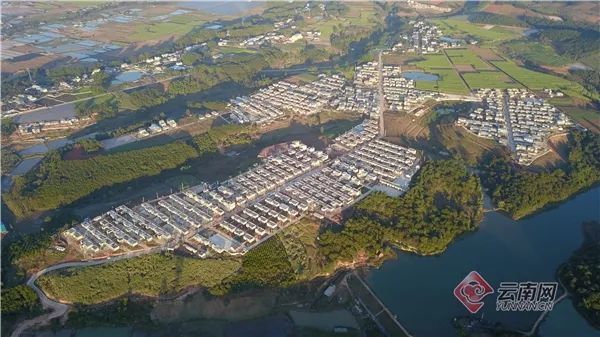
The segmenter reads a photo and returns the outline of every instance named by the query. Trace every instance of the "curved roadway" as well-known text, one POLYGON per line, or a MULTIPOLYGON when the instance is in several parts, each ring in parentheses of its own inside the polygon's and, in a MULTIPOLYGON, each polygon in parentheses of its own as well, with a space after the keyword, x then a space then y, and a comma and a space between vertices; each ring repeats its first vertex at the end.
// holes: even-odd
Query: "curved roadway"
POLYGON ((11 337, 19 337, 24 331, 37 325, 46 325, 50 320, 61 317, 66 313, 69 308, 67 304, 52 300, 36 285, 37 279, 46 273, 66 268, 93 266, 139 256, 160 251, 166 249, 166 247, 159 247, 148 250, 132 252, 109 258, 95 260, 81 261, 65 262, 50 266, 39 271, 31 276, 25 284, 33 289, 40 299, 43 309, 53 311, 19 323, 11 335, 11 337))

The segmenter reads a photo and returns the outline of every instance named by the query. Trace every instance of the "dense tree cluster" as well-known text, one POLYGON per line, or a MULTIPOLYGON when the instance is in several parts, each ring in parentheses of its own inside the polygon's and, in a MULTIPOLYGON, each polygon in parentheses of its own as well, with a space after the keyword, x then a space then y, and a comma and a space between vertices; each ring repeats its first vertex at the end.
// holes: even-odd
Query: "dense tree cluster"
POLYGON ((387 243, 424 254, 433 254, 443 251, 457 235, 475 229, 483 214, 483 197, 479 180, 475 175, 469 174, 464 163, 456 160, 427 162, 416 177, 412 187, 401 197, 390 197, 383 193, 374 193, 356 205, 354 215, 339 232, 328 230, 320 236, 321 250, 331 260, 351 260, 360 255, 370 256, 383 250, 387 243))
POLYGON ((238 290, 256 287, 276 287, 285 285, 294 280, 294 272, 288 258, 285 248, 278 237, 272 237, 257 247, 248 252, 243 258, 240 272, 227 281, 226 287, 234 290, 238 290))
POLYGON ((149 296, 156 296, 176 293, 190 286, 198 286, 211 287, 221 283, 223 279, 234 273, 241 266, 238 261, 230 259, 207 259, 187 258, 163 254, 151 254, 145 256, 123 260, 103 265, 69 269, 65 271, 48 273, 38 279, 38 283, 50 297, 75 303, 90 304, 103 302, 120 297, 127 294, 137 294, 149 296))
POLYGON ((252 127, 233 124, 227 124, 229 125, 224 125, 217 128, 213 128, 204 133, 193 138, 194 143, 200 153, 205 154, 215 153, 220 148, 235 145, 247 144, 251 142, 254 134, 256 130, 252 127))
POLYGON ((569 72, 570 76, 576 81, 580 83, 589 91, 596 94, 596 95, 600 96, 600 71, 596 69, 583 69, 579 70, 570 70, 569 72))
POLYGON ((509 26, 526 26, 526 23, 519 19, 519 18, 506 15, 499 14, 487 12, 476 12, 469 15, 468 18, 469 21, 474 23, 489 24, 509 26))
POLYGON ((113 117, 118 112, 119 108, 119 104, 117 100, 113 94, 109 94, 103 96, 79 102, 75 104, 75 110, 77 115, 81 117, 84 116, 89 116, 93 114, 97 114, 99 119, 113 117))
POLYGON ((63 160, 58 152, 49 153, 39 166, 22 177, 17 177, 11 192, 4 195, 5 202, 12 211, 18 216, 31 212, 52 209, 71 203, 101 188, 128 181, 145 176, 156 175, 163 170, 177 167, 189 159, 196 157, 198 154, 194 147, 182 142, 177 142, 164 145, 106 155, 101 155, 86 159, 69 161, 63 160))
POLYGON ((98 151, 102 149, 102 145, 101 144, 98 140, 91 138, 84 138, 86 139, 79 140, 76 144, 82 148, 85 152, 90 153, 98 151))
POLYGON ((160 90, 153 88, 143 88, 145 89, 138 90, 128 93, 123 92, 118 95, 119 106, 128 108, 131 110, 136 110, 141 108, 145 108, 155 106, 166 102, 168 98, 166 94, 160 90))
POLYGON ((540 30, 539 39, 545 42, 551 42, 560 55, 567 55, 576 60, 582 59, 594 54, 600 47, 600 28, 596 25, 589 24, 582 22, 576 22, 568 20, 562 21, 555 21, 539 17, 528 16, 523 18, 530 26, 540 30))
POLYGON ((2 119, 0 123, 1 125, 1 129, 2 137, 7 137, 11 135, 16 129, 16 123, 15 123, 13 118, 11 117, 6 117, 2 119))
POLYGON ((482 165, 482 179, 485 186, 490 190, 492 198, 497 207, 506 211, 516 218, 524 217, 538 210, 551 203, 562 201, 582 189, 587 188, 600 181, 600 136, 587 132, 575 131, 570 138, 568 166, 564 168, 558 168, 548 172, 535 173, 516 166, 506 154, 493 153, 482 165))
MULTIPOLYGON (((17 177, 13 187, 10 192, 3 195, 4 201, 14 214, 18 217, 37 211, 53 209, 69 204, 102 188, 129 181, 146 176, 156 175, 164 170, 178 167, 190 159, 213 153, 224 147, 250 143, 256 130, 251 126, 233 125, 225 125, 211 129, 207 132, 196 137, 188 143, 180 141, 146 148, 115 153, 101 154, 90 158, 78 160, 64 160, 58 151, 54 151, 48 154, 38 167, 21 177, 17 177)), ((95 140, 90 140, 87 145, 90 152, 98 145, 95 140)))
POLYGON ((572 255, 570 259, 559 270, 559 276, 562 284, 567 288, 569 293, 573 295, 575 304, 578 309, 589 322, 597 327, 600 327, 600 242, 597 238, 600 225, 597 221, 592 223, 584 224, 584 228, 587 227, 596 232, 592 240, 578 251, 572 255))
POLYGON ((0 154, 1 158, 0 171, 1 174, 6 174, 10 173, 13 169, 19 162, 21 159, 17 152, 11 147, 2 148, 2 150, 0 154))
POLYGON ((32 289, 23 284, 8 288, 3 288, 1 293, 2 301, 1 309, 2 315, 11 314, 18 314, 31 312, 40 309, 40 304, 37 295, 32 289))

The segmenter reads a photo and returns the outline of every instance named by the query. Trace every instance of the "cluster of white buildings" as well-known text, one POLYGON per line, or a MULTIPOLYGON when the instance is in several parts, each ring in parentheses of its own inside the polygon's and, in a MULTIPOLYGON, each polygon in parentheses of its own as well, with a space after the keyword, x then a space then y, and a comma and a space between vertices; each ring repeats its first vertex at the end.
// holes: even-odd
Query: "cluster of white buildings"
POLYGON ((92 75, 102 70, 96 69, 89 74, 85 74, 61 81, 52 86, 44 86, 37 84, 33 84, 22 93, 9 97, 3 97, 3 101, 1 102, 2 112, 2 116, 10 116, 20 112, 42 107, 47 104, 41 99, 45 97, 55 98, 79 88, 84 87, 92 82, 92 75))
POLYGON ((334 139, 334 144, 341 147, 349 150, 372 140, 379 134, 379 127, 377 119, 365 119, 362 123, 356 126, 350 130, 340 135, 334 139))
POLYGON ((276 191, 289 181, 323 164, 328 157, 325 153, 318 151, 299 142, 295 142, 284 152, 268 158, 260 165, 219 185, 209 188, 203 185, 195 187, 131 207, 123 205, 94 218, 87 220, 63 233, 65 237, 78 243, 83 250, 93 254, 146 249, 154 245, 164 245, 170 242, 183 243, 186 249, 194 248, 199 256, 205 256, 210 249, 218 253, 242 254, 262 239, 293 220, 308 209, 307 205, 293 202, 276 204, 279 210, 272 209, 262 214, 265 209, 273 206, 272 197, 264 198, 267 193, 276 191))
POLYGON ((412 112, 418 107, 428 100, 435 99, 438 94, 434 92, 424 91, 415 89, 415 81, 404 77, 402 75, 400 66, 387 65, 383 67, 383 89, 387 106, 390 111, 401 111, 412 112))
POLYGON ((319 112, 331 102, 334 98, 338 97, 345 83, 344 79, 338 75, 333 75, 329 76, 321 75, 318 80, 304 85, 298 85, 284 81, 278 82, 260 90, 256 93, 249 96, 238 97, 230 101, 229 107, 231 119, 235 122, 240 123, 265 123, 282 116, 287 112, 303 115, 311 115, 319 112))
POLYGON ((561 132, 572 123, 565 114, 532 93, 524 89, 480 89, 476 94, 482 101, 483 106, 476 109, 467 116, 458 118, 458 123, 477 136, 496 140, 510 148, 515 154, 517 161, 521 164, 529 165, 538 157, 547 151, 547 139, 554 133, 561 132))
POLYGON ((508 89, 508 106, 512 135, 516 150, 517 159, 519 163, 528 165, 539 156, 547 151, 547 138, 554 133, 565 131, 564 128, 572 124, 570 120, 564 113, 559 111, 554 107, 532 93, 524 89, 508 89))
POLYGON ((184 70, 187 68, 180 59, 183 53, 183 50, 179 50, 171 53, 166 53, 145 59, 144 61, 136 64, 129 64, 125 63, 121 64, 121 70, 141 70, 145 71, 149 73, 163 73, 166 69, 177 70, 184 70))
POLYGON ((347 85, 340 96, 336 99, 332 101, 332 107, 339 111, 345 111, 357 113, 374 118, 378 116, 379 112, 377 102, 378 95, 376 90, 362 87, 356 87, 349 85, 347 85))
MULTIPOLYGON (((415 89, 415 81, 403 77, 400 66, 392 65, 385 65, 382 67, 383 91, 388 110, 393 111, 401 111, 412 112, 426 101, 437 97, 437 93, 415 89)), ((369 107, 373 112, 372 116, 376 116, 378 112, 377 101, 377 93, 376 89, 379 84, 379 71, 377 62, 369 62, 356 67, 354 82, 355 88, 362 93, 368 93, 369 100, 364 100, 367 102, 358 102, 358 103, 369 107)))
POLYGON ((152 134, 157 134, 177 127, 177 122, 172 119, 165 120, 161 119, 157 123, 153 123, 148 127, 139 129, 137 133, 138 138, 143 138, 148 136, 152 134))
POLYGON ((43 121, 28 123, 23 123, 18 125, 18 130, 21 135, 29 135, 38 134, 45 131, 67 129, 78 126, 90 120, 90 117, 71 117, 73 118, 61 119, 62 120, 43 121))
POLYGON ((236 255, 243 254, 283 228, 310 214, 320 219, 338 214, 357 200, 370 189, 388 188, 400 192, 405 189, 412 176, 419 168, 419 161, 414 150, 376 139, 377 123, 368 119, 356 128, 339 137, 337 143, 342 144, 346 152, 332 161, 327 154, 296 141, 249 170, 222 183, 209 187, 204 184, 133 206, 122 205, 92 219, 88 219, 63 233, 64 237, 90 255, 120 254, 128 251, 178 246, 199 257, 222 253, 236 255), (348 142, 358 136, 359 141, 348 142))
POLYGON ((401 42, 397 43, 392 49, 394 51, 402 51, 426 54, 431 53, 435 53, 444 48, 460 47, 461 41, 456 39, 446 38, 442 36, 442 31, 434 24, 420 20, 419 21, 411 20, 408 24, 413 28, 407 33, 400 34, 401 42))
POLYGON ((354 173, 370 182, 378 182, 375 188, 389 191, 389 189, 396 190, 396 193, 406 191, 412 177, 420 168, 416 150, 398 145, 378 139, 375 139, 340 157, 335 160, 332 167, 341 170, 354 173))
POLYGON ((459 117, 457 123, 479 137, 493 139, 504 145, 508 145, 508 130, 504 113, 504 91, 501 89, 480 89, 475 95, 482 100, 482 106, 477 108, 467 116, 463 117, 459 117))

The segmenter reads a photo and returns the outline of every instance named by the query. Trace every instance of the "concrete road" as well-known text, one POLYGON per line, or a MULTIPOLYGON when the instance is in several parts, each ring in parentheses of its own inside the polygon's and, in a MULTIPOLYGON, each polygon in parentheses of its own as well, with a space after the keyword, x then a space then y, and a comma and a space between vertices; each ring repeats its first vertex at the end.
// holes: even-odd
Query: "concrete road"
POLYGON ((94 260, 66 262, 50 266, 39 271, 31 276, 25 284, 33 289, 39 297, 44 310, 51 310, 50 312, 22 322, 18 325, 12 333, 10 337, 18 337, 26 330, 38 325, 43 325, 47 324, 53 319, 62 317, 69 310, 69 305, 64 303, 58 302, 50 299, 36 284, 37 279, 46 273, 67 268, 93 266, 139 256, 160 251, 167 247, 158 247, 148 250, 132 252, 113 257, 94 260))

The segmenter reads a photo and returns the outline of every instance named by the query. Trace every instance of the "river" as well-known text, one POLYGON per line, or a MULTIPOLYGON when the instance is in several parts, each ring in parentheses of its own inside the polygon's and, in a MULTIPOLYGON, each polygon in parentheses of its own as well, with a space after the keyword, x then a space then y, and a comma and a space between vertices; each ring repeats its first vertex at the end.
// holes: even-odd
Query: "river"
MULTIPOLYGON (((453 295, 453 288, 472 270, 478 271, 495 290, 501 282, 533 281, 544 282, 555 281, 555 271, 582 243, 581 222, 600 219, 600 187, 596 187, 561 204, 531 217, 516 221, 499 212, 486 212, 479 229, 462 237, 439 256, 423 257, 408 253, 400 252, 398 258, 384 263, 382 267, 371 271, 366 279, 381 299, 414 336, 456 336, 451 321, 453 317, 468 315, 467 311, 453 295)), ((541 325, 542 337, 564 336, 559 331, 577 332, 576 337, 600 336, 600 332, 596 331, 577 315, 570 299, 566 299, 555 308, 541 325)), ((539 315, 534 313, 512 312, 497 312, 495 306, 497 292, 485 298, 485 305, 477 315, 491 321, 498 321, 513 329, 529 330, 539 315)))

